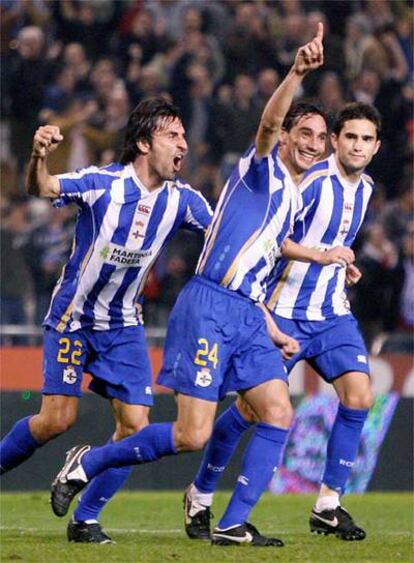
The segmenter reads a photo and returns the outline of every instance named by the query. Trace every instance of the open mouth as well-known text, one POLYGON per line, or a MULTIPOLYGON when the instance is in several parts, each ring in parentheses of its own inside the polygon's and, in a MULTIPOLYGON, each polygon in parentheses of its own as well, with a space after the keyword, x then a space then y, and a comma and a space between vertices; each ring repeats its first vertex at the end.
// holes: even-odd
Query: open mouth
POLYGON ((299 151, 299 154, 302 159, 310 163, 313 163, 316 159, 317 158, 316 155, 309 153, 301 151, 299 151))
POLYGON ((183 159, 183 155, 176 155, 178 156, 174 157, 173 162, 174 169, 177 173, 181 168, 182 161, 183 159))

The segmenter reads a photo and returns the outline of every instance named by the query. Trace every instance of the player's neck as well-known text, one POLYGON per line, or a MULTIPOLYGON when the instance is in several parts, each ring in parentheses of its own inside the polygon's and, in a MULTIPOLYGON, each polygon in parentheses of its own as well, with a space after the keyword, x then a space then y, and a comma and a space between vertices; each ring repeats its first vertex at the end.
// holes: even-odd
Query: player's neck
POLYGON ((295 185, 298 186, 302 180, 304 174, 303 171, 299 171, 294 167, 292 163, 288 157, 283 155, 281 151, 279 154, 281 160, 287 169, 292 180, 295 185))
POLYGON ((162 178, 151 169, 148 167, 147 163, 140 160, 136 161, 132 163, 136 176, 138 177, 141 183, 146 188, 148 192, 156 191, 162 187, 165 181, 166 180, 162 178))
POLYGON ((344 166, 339 160, 336 154, 334 156, 337 167, 343 179, 350 183, 350 184, 354 184, 358 182, 359 181, 364 170, 355 171, 351 171, 345 168, 344 166))

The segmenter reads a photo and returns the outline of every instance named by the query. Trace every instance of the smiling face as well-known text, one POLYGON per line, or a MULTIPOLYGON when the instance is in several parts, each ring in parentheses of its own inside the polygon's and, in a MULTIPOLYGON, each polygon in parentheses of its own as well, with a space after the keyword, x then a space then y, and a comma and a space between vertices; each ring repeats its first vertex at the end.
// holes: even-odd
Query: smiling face
POLYGON ((331 141, 336 154, 336 160, 341 172, 352 180, 356 180, 363 172, 379 149, 380 145, 378 138, 376 125, 371 121, 367 119, 350 119, 344 123, 338 135, 332 134, 331 141))
POLYGON ((301 175, 319 160, 323 157, 326 149, 327 131, 326 123, 322 116, 318 114, 305 114, 299 118, 289 131, 283 131, 280 140, 280 157, 290 171, 294 180, 298 181, 297 177, 301 175))
POLYGON ((157 128, 153 131, 151 142, 139 141, 137 144, 142 156, 137 159, 144 158, 146 162, 148 174, 151 180, 149 187, 156 186, 167 180, 173 180, 179 172, 181 168, 182 161, 188 149, 185 137, 185 131, 180 119, 176 118, 164 118, 159 121, 157 128))

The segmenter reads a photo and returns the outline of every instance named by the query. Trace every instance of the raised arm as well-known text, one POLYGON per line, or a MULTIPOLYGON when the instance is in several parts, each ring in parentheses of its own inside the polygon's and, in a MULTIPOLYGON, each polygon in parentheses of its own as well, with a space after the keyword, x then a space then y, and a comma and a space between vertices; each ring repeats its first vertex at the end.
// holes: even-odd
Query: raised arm
POLYGON ((34 136, 32 154, 29 162, 26 180, 26 188, 28 193, 33 196, 49 198, 57 198, 60 194, 60 187, 58 177, 49 174, 47 166, 47 158, 49 154, 55 150, 63 139, 58 127, 49 125, 38 127, 34 136))
POLYGON ((263 157, 269 154, 278 140, 284 119, 291 105, 293 98, 305 75, 310 71, 319 68, 323 63, 323 24, 319 22, 317 33, 313 40, 299 49, 296 55, 294 64, 285 78, 273 94, 266 105, 262 115, 256 136, 256 151, 258 158, 263 157))

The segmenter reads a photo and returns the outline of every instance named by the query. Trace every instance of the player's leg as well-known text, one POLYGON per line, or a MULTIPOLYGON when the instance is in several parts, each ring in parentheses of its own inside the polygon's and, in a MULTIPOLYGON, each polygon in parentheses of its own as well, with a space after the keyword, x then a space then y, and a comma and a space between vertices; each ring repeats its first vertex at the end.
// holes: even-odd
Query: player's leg
POLYGON ((15 468, 33 455, 37 448, 66 431, 76 420, 78 404, 78 399, 81 395, 80 389, 85 358, 86 354, 84 349, 82 337, 75 333, 62 334, 52 329, 46 329, 44 335, 44 385, 42 391, 43 395, 40 413, 19 420, 0 443, 0 461, 2 473, 15 468))
POLYGON ((373 399, 367 361, 368 355, 354 319, 339 322, 330 328, 329 335, 320 334, 316 339, 323 352, 311 360, 314 367, 327 381, 331 381, 338 395, 339 404, 337 413, 327 446, 327 459, 318 498, 311 513, 310 526, 312 531, 335 534, 345 540, 363 540, 367 534, 355 524, 351 516, 341 505, 341 498, 356 458, 363 426, 373 399))
POLYGON ((334 533, 327 522, 331 520, 338 521, 342 524, 341 529, 335 534, 347 540, 363 540, 367 534, 354 523, 352 518, 349 514, 341 505, 341 498, 356 458, 363 426, 368 415, 368 411, 372 403, 372 391, 369 377, 366 373, 356 372, 348 372, 333 382, 340 401, 337 413, 327 446, 327 459, 318 498, 313 509, 310 523, 312 531, 319 531, 323 533, 334 533), (326 522, 320 522, 321 517, 326 522))
POLYGON ((158 423, 150 424, 138 433, 117 442, 100 447, 76 446, 69 452, 65 463, 52 485, 52 491, 51 502, 54 513, 58 516, 64 516, 67 512, 71 501, 78 492, 84 488, 89 481, 109 468, 118 467, 123 467, 156 461, 162 457, 176 454, 181 451, 194 451, 203 447, 210 436, 217 404, 213 402, 179 394, 177 398, 178 414, 177 423, 158 423))
MULTIPOLYGON (((112 543, 111 539, 103 530, 98 521, 100 514, 106 505, 123 486, 132 471, 132 467, 120 467, 108 469, 91 481, 89 485, 80 498, 71 520, 68 524, 67 535, 69 541, 81 543, 112 543)), ((130 405, 113 398, 112 403, 115 417, 116 427, 115 432, 108 442, 110 444, 118 441, 139 431, 148 425, 148 419, 149 407, 141 405, 130 405)))
MULTIPOLYGON (((188 536, 193 539, 207 539, 210 534, 210 509, 212 505, 214 492, 223 473, 244 432, 254 423, 258 421, 256 416, 245 400, 239 396, 236 402, 216 420, 211 438, 205 450, 203 459, 194 482, 187 489, 184 496, 185 528, 188 536)), ((284 363, 288 373, 306 352, 308 344, 308 338, 306 334, 302 334, 294 321, 274 316, 275 322, 284 332, 293 336, 299 341, 302 350, 294 357, 284 363)), ((280 358, 279 353, 275 365, 280 365, 280 358)), ((272 365, 268 361, 267 366, 272 365)))
MULTIPOLYGON (((89 347, 95 351, 85 369, 94 375, 89 388, 102 396, 110 399, 115 419, 115 431, 107 443, 110 444, 132 435, 147 426, 149 409, 153 402, 151 388, 151 367, 147 349, 143 325, 105 331, 87 331, 89 347)), ((68 525, 67 534, 69 541, 89 543, 107 543, 111 541, 98 522, 100 513, 107 503, 124 484, 132 469, 128 467, 109 468, 91 482, 81 497, 72 519, 68 525)))
POLYGON ((0 447, 1 473, 4 473, 15 468, 33 455, 37 448, 41 447, 50 440, 58 436, 68 430, 76 420, 78 403, 78 398, 59 395, 43 395, 40 412, 35 415, 26 417, 18 421, 6 436, 1 440, 0 447))
POLYGON ((247 447, 243 458, 241 472, 235 489, 224 514, 212 534, 213 542, 219 545, 226 545, 236 543, 252 543, 258 545, 279 546, 283 544, 280 540, 265 538, 247 523, 251 511, 268 485, 279 462, 293 414, 288 392, 288 385, 284 380, 272 379, 244 392, 243 396, 255 413, 259 420, 256 426, 255 431, 247 447))
POLYGON ((177 423, 150 424, 138 433, 114 444, 98 448, 88 449, 76 448, 69 456, 64 466, 52 486, 52 507, 57 515, 64 515, 72 498, 83 488, 88 481, 109 467, 120 467, 153 461, 163 456, 170 455, 182 450, 190 451, 202 447, 210 435, 222 379, 221 365, 226 357, 226 351, 221 349, 220 333, 217 329, 223 317, 223 306, 232 309, 233 303, 222 303, 217 297, 217 291, 209 286, 194 279, 182 291, 170 316, 165 347, 164 364, 157 382, 172 388, 178 395, 178 416, 177 423), (207 307, 208 315, 202 313, 207 307))
POLYGON ((204 451, 203 458, 196 476, 194 480, 185 491, 184 497, 185 529, 188 536, 192 539, 199 539, 203 540, 210 539, 210 508, 213 502, 213 496, 219 481, 243 434, 257 419, 245 400, 238 396, 236 401, 216 419, 211 437, 204 451))

